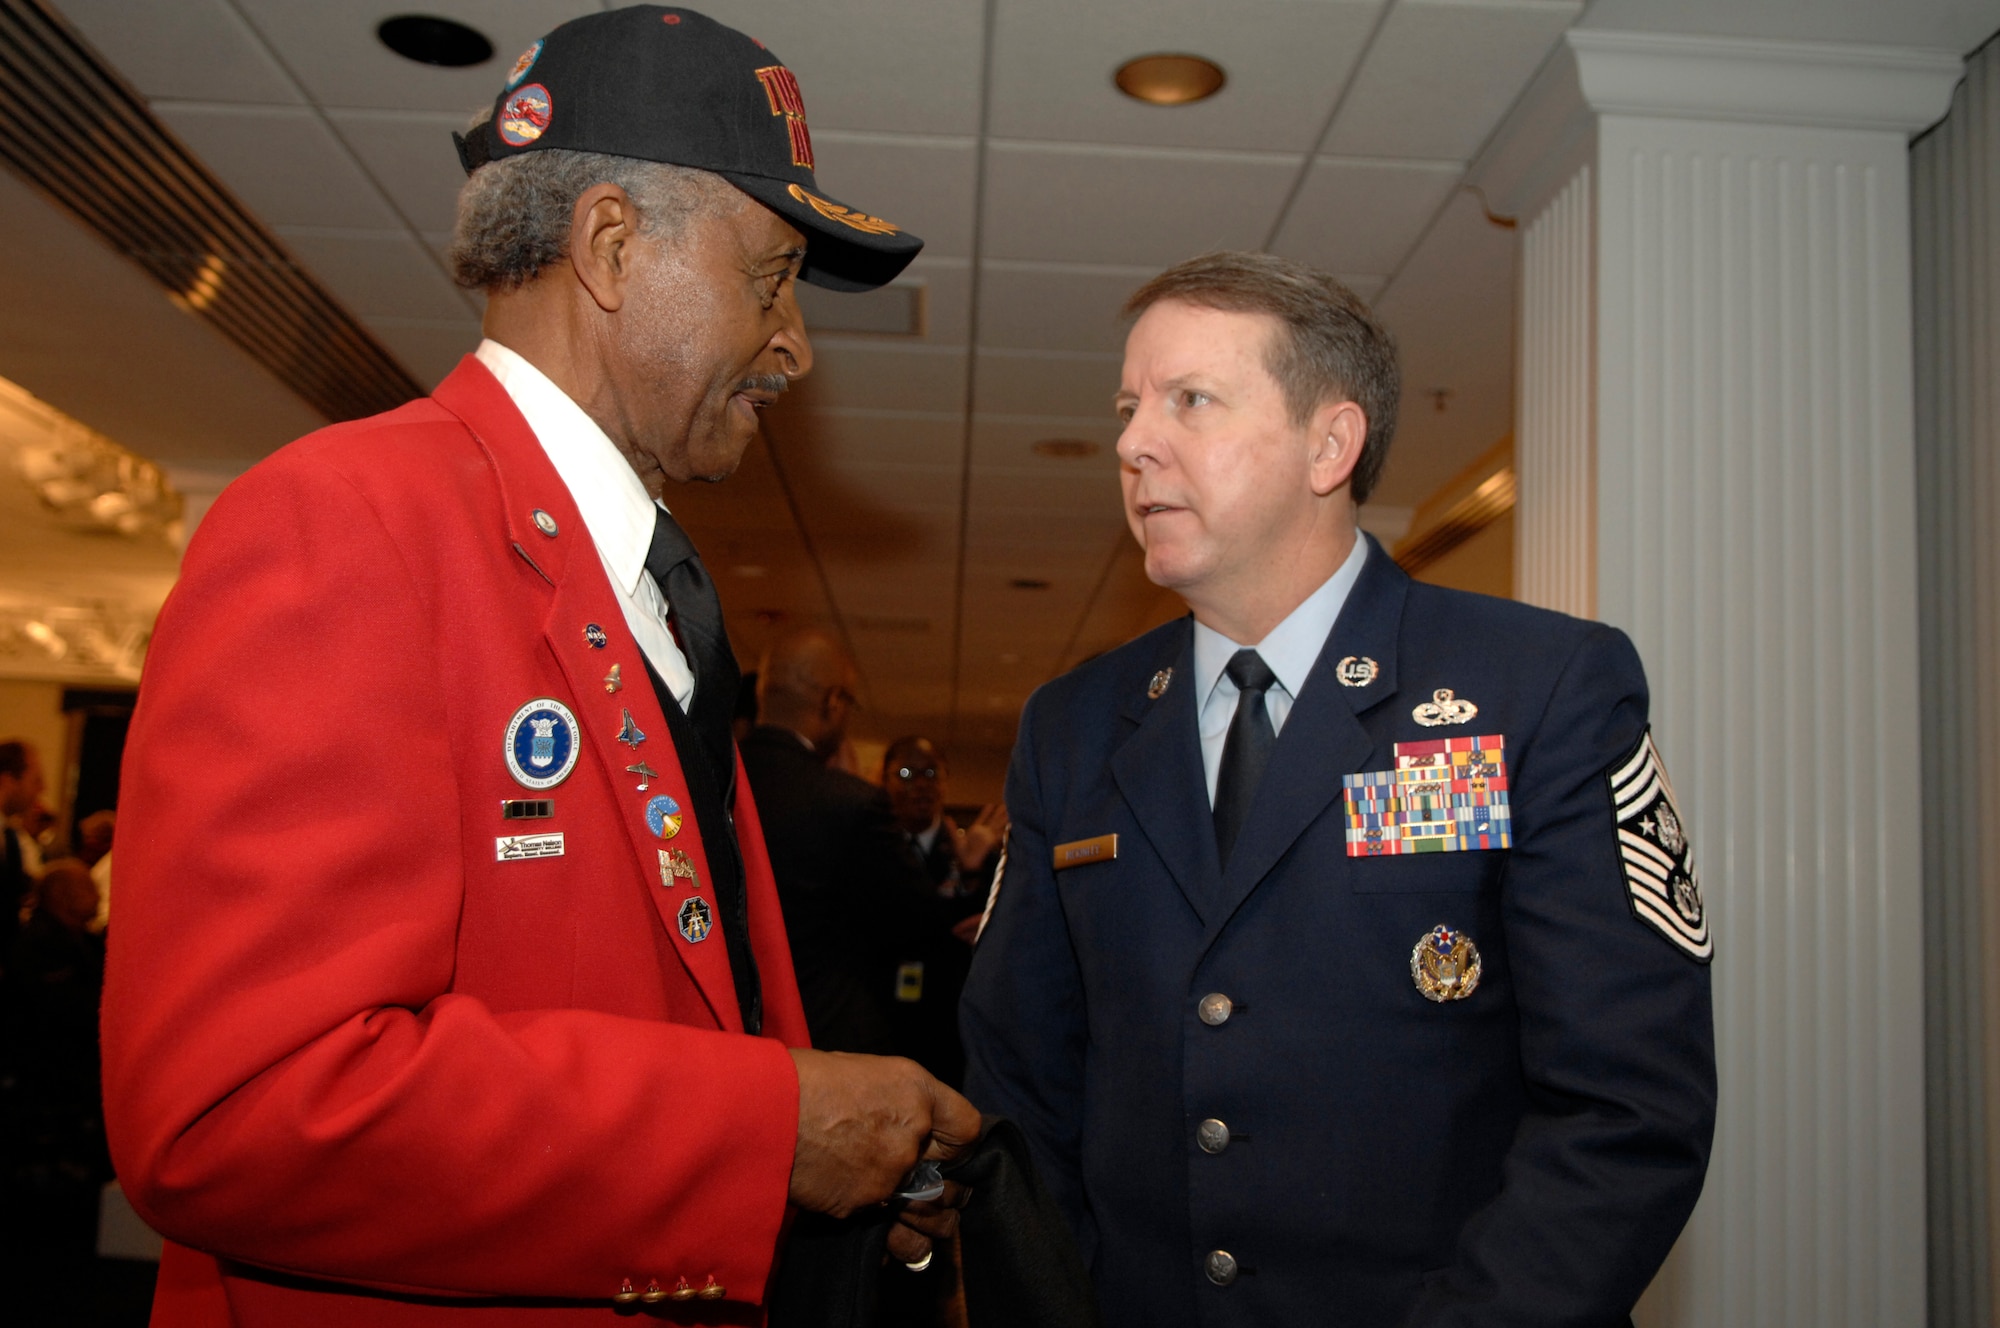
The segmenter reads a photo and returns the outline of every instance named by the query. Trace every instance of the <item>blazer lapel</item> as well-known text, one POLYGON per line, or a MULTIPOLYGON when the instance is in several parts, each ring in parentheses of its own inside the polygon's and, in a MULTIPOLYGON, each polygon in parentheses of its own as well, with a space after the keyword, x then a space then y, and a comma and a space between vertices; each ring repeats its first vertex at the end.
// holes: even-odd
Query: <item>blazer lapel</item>
POLYGON ((1400 624, 1409 578, 1368 535, 1371 546, 1365 565, 1282 729, 1222 883, 1210 930, 1218 930, 1273 869, 1304 832, 1331 807, 1338 814, 1344 791, 1342 776, 1388 764, 1359 717, 1395 695, 1400 624), (1363 686, 1342 685, 1337 676, 1338 661, 1350 656, 1375 661, 1375 678, 1363 686))
POLYGON ((1139 824, 1196 914, 1209 924, 1221 887, 1217 851, 1198 734, 1197 692, 1192 653, 1192 619, 1183 619, 1172 646, 1157 659, 1154 668, 1172 667, 1172 679, 1158 699, 1147 697, 1147 679, 1137 677, 1123 714, 1138 727, 1111 757, 1112 776, 1139 824))
POLYGON ((583 744, 600 765, 643 880, 680 959, 722 1029, 739 1032, 743 1029, 726 947, 718 931, 699 943, 687 941, 679 929, 678 908, 690 894, 700 893, 714 910, 718 904, 690 796, 668 727, 647 678, 645 664, 570 493, 510 398, 477 360, 468 356, 432 395, 440 405, 460 417, 491 458, 502 490, 506 541, 553 589, 542 627, 550 651, 566 677, 583 744), (682 809, 682 828, 670 842, 653 835, 644 814, 649 799, 664 794, 682 809), (690 891, 683 877, 661 880, 661 852, 678 849, 696 869, 696 888, 690 891), (535 519, 538 511, 553 521, 553 537, 535 519), (656 772, 649 777, 626 769, 643 762, 656 772), (609 679, 614 664, 619 672, 615 690, 609 679))

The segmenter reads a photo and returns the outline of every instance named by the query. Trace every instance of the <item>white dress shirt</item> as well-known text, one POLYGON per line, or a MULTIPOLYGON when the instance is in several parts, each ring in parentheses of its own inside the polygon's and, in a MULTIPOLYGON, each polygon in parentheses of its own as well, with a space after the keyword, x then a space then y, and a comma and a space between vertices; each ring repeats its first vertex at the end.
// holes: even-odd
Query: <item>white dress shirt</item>
MULTIPOLYGON (((1280 732, 1300 691, 1326 643, 1341 610, 1359 576, 1367 555, 1367 539, 1357 531, 1353 549, 1337 570, 1254 647, 1277 680, 1266 694, 1266 706, 1275 734, 1280 732)), ((1198 723, 1208 796, 1212 807, 1228 728, 1235 711, 1240 691, 1224 672, 1229 661, 1244 645, 1197 621, 1194 628, 1193 658, 1197 696, 1201 698, 1198 723)))
POLYGON ((666 622, 669 607, 664 594, 644 566, 655 528, 655 501, 648 495, 628 461, 597 424, 558 387, 519 354, 488 338, 474 352, 513 400, 573 498, 614 591, 627 624, 640 647, 684 710, 691 705, 695 677, 666 622))

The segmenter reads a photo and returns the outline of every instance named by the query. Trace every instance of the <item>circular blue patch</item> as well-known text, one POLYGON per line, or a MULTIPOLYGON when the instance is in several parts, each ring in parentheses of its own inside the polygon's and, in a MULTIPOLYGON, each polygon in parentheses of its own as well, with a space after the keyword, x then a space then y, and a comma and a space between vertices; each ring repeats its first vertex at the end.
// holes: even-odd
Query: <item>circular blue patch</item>
POLYGON ((590 623, 583 628, 584 637, 587 644, 591 649, 604 649, 608 643, 608 637, 601 625, 590 623))
POLYGON ((521 147, 538 140, 549 126, 552 116, 552 99, 547 89, 539 84, 531 84, 506 97, 498 117, 498 130, 503 141, 512 146, 521 147))
POLYGON ((661 795, 650 798, 645 809, 646 821, 652 832, 660 838, 670 839, 678 835, 682 822, 681 808, 672 797, 661 795))
POLYGON ((543 49, 544 41, 538 39, 518 57, 510 72, 504 87, 510 90, 515 87, 533 66, 543 49))
POLYGON ((577 719, 567 707, 552 698, 538 698, 522 706, 513 716, 506 730, 504 750, 508 773, 522 786, 539 791, 562 783, 573 772, 579 753, 577 719))

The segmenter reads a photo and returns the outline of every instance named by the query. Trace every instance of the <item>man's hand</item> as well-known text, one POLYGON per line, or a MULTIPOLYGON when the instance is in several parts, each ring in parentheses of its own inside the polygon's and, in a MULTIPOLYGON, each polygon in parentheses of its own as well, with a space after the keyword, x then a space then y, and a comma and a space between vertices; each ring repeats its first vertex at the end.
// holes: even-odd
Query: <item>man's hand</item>
POLYGON ((1009 822, 1005 804, 993 804, 985 807, 972 825, 957 833, 954 847, 961 871, 976 871, 982 866, 1006 833, 1009 822))
POLYGON ((964 1153, 979 1139, 980 1115, 965 1098, 906 1059, 793 1049, 791 1053, 800 1080, 798 1136, 789 1199, 803 1209, 844 1217, 863 1207, 889 1199, 904 1176, 920 1159, 948 1161, 964 1153))

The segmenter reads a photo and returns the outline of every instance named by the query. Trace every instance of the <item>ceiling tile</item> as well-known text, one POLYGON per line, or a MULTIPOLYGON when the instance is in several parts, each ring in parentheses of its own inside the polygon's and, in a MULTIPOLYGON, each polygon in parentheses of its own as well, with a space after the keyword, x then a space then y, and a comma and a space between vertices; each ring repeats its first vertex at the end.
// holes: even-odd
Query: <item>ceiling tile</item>
POLYGON ((453 147, 451 132, 464 127, 468 117, 462 114, 365 111, 337 111, 329 114, 336 130, 407 222, 420 231, 449 234, 455 223, 457 194, 466 178, 453 147))
POLYGON ((391 52, 374 34, 381 20, 407 10, 392 4, 300 3, 296 0, 235 0, 245 18, 303 85, 313 100, 326 107, 451 111, 467 116, 493 102, 516 55, 556 25, 578 14, 576 0, 431 0, 422 11, 466 23, 490 39, 496 54, 482 65, 451 69, 419 63, 391 52))
POLYGON ((964 258, 970 255, 977 154, 975 139, 830 131, 814 134, 815 179, 829 195, 843 203, 888 220, 923 239, 926 256, 964 258))
POLYGON ((707 0, 701 11, 768 44, 797 75, 815 136, 822 129, 898 132, 918 126, 934 134, 974 134, 978 129, 983 5, 980 0, 843 0, 839 3, 801 3, 797 0, 707 0))
POLYGON ((401 224, 380 193, 319 116, 309 109, 161 102, 152 109, 238 197, 267 224, 364 228, 394 227, 401 224))
POLYGON ((844 341, 862 337, 888 348, 898 345, 963 348, 967 343, 970 309, 970 265, 964 260, 931 257, 920 256, 892 285, 923 287, 924 333, 921 337, 890 336, 872 337, 851 332, 828 330, 828 324, 838 328, 844 315, 844 302, 857 298, 865 300, 870 296, 834 291, 802 282, 798 287, 798 297, 808 333, 816 345, 822 340, 844 341))
POLYGON ((1324 150, 1329 154, 1468 160, 1483 143, 1583 6, 1579 3, 1433 3, 1400 3, 1392 10, 1329 134, 1324 150))
POLYGON ((155 0, 60 0, 60 13, 147 99, 176 98, 208 102, 303 103, 303 97, 267 48, 226 0, 176 0, 171 5, 155 0))
POLYGON ((959 477, 953 470, 900 467, 848 466, 814 473, 809 487, 796 484, 797 473, 787 470, 796 492, 806 489, 812 498, 803 508, 805 523, 816 539, 832 533, 860 535, 880 540, 886 546, 931 547, 939 530, 947 530, 955 545, 961 494, 959 477))
POLYGON ((1095 416, 1083 418, 978 416, 974 418, 972 459, 976 474, 1018 472, 1036 475, 1079 477, 1118 474, 1118 461, 1114 451, 1121 429, 1106 403, 1106 409, 1095 416), (1097 445, 1096 453, 1081 458, 1041 456, 1033 451, 1033 444, 1048 439, 1082 440, 1097 445))
POLYGON ((1273 251, 1339 272, 1390 273, 1400 264, 1463 174, 1456 164, 1322 158, 1316 161, 1275 242, 1273 251))
POLYGON ((1060 262, 1163 266, 1211 249, 1260 247, 1300 167, 1298 158, 1264 153, 1191 153, 1152 149, 1089 148, 997 141, 989 149, 984 231, 988 257, 1060 262))
POLYGON ((963 409, 966 354, 961 350, 841 339, 823 338, 814 340, 814 369, 788 395, 787 408, 811 409, 826 406, 889 410, 952 411, 963 409))
POLYGON ((1122 354, 1126 328, 1119 311, 1126 297, 1160 270, 1156 267, 1053 264, 1000 261, 981 265, 979 345, 1006 349, 1059 350, 1122 354))
POLYGON ((963 449, 963 426, 958 415, 941 413, 923 416, 893 415, 848 410, 792 412, 780 417, 775 409, 766 416, 766 433, 778 448, 788 474, 802 475, 813 469, 835 473, 858 466, 879 470, 898 468, 946 471, 956 479, 963 449))
POLYGON ((1118 389, 1121 355, 1047 354, 1008 351, 981 351, 978 358, 975 411, 988 415, 1045 415, 1083 419, 1112 418, 1112 401, 1118 389))
POLYGON ((375 317, 364 320, 370 329, 417 380, 428 388, 433 387, 454 369, 462 357, 476 349, 481 338, 480 324, 475 320, 435 320, 375 317))
POLYGON ((997 8, 991 133, 1003 138, 1306 152, 1311 149, 1366 40, 1384 0, 1301 5, 1284 0, 1236 0, 1224 6, 1205 0, 1140 0, 1117 5, 1080 5, 1071 0, 1011 0, 997 8), (1119 92, 1112 79, 1119 65, 1136 56, 1163 51, 1186 52, 1212 60, 1224 69, 1228 81, 1220 92, 1199 104, 1165 107, 1143 104, 1119 92))
POLYGON ((444 277, 432 255, 407 233, 354 231, 299 227, 276 227, 286 243, 316 278, 353 312, 360 315, 426 319, 462 320, 468 316, 468 308, 457 289, 444 277))
POLYGON ((1025 543, 1030 545, 1081 520, 1112 528, 1123 521, 1120 479, 1116 470, 1096 467, 1038 473, 1019 471, 975 471, 970 484, 971 540, 982 543, 997 541, 1000 546, 1025 543))

